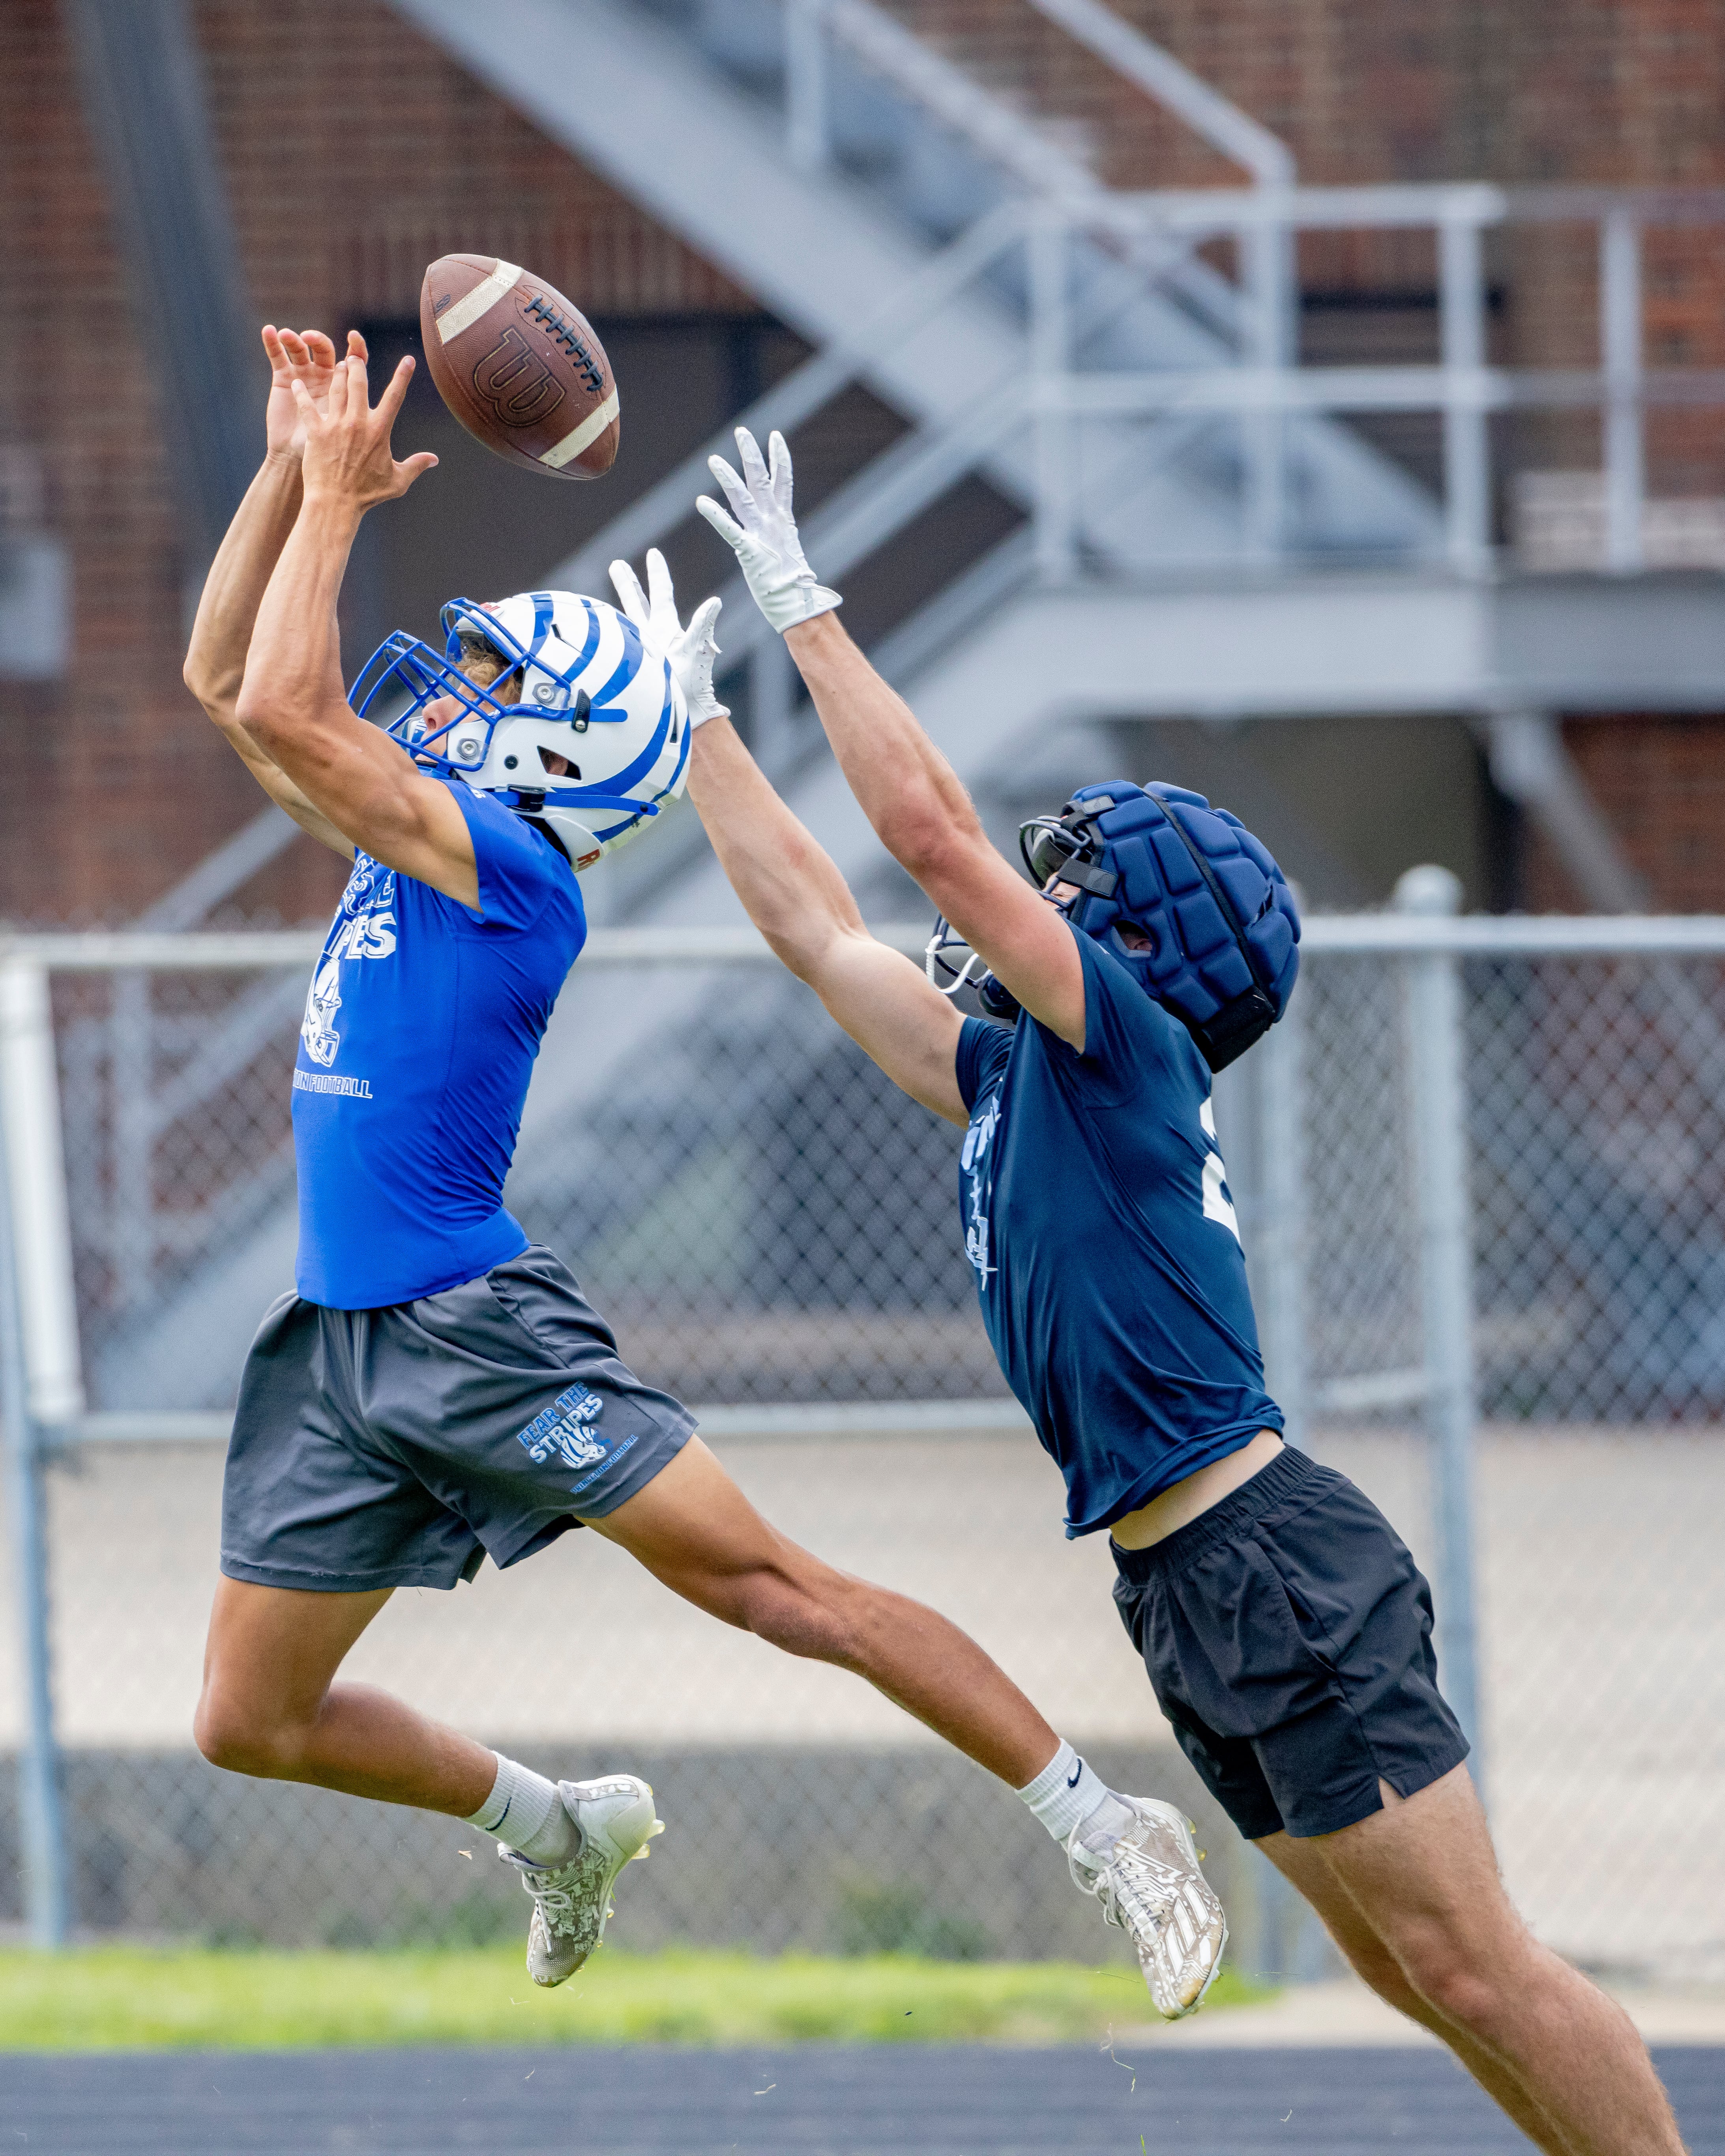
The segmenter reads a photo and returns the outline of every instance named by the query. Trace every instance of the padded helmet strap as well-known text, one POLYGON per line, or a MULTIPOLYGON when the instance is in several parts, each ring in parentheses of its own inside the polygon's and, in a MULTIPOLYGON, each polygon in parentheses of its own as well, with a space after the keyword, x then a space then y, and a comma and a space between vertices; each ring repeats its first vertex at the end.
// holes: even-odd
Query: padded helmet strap
POLYGON ((1118 883, 1117 872, 1091 865, 1075 855, 1068 858, 1058 872, 1060 879, 1099 897, 1106 898, 1112 896, 1118 883))

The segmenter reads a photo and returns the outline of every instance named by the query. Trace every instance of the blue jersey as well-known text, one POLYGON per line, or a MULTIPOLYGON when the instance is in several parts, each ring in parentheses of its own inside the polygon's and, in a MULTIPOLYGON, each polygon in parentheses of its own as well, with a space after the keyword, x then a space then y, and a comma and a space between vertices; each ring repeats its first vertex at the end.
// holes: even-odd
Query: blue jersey
POLYGON ((976 1275, 983 1320, 1004 1375, 1067 1480, 1069 1537, 1101 1529, 1283 1419, 1266 1392, 1240 1238, 1215 1137, 1209 1070, 1188 1034, 1093 937, 1076 934, 1086 983, 1086 1046, 1082 1055, 1026 1013, 1011 1032, 975 1019, 964 1024, 957 1053, 957 1078, 971 1119, 961 1158, 961 1199, 967 1252, 976 1275))
POLYGON ((528 1240, 501 1202, 532 1064, 558 991, 586 937, 585 917, 574 872, 551 841, 489 796, 446 780, 471 832, 479 878, 479 905, 474 910, 359 853, 310 988, 293 1081, 293 1115, 299 1192, 298 1291, 305 1301, 335 1309, 375 1309, 443 1291, 521 1255, 528 1240))

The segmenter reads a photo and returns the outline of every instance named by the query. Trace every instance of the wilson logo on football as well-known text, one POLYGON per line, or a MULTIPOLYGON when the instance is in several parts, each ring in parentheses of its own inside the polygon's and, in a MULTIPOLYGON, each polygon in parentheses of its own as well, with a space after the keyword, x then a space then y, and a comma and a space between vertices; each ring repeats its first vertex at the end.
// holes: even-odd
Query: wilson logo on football
POLYGON ((543 362, 534 354, 520 332, 513 327, 505 328, 498 344, 475 365, 471 379, 475 394, 504 427, 528 427, 544 419, 563 400, 565 391, 543 362))

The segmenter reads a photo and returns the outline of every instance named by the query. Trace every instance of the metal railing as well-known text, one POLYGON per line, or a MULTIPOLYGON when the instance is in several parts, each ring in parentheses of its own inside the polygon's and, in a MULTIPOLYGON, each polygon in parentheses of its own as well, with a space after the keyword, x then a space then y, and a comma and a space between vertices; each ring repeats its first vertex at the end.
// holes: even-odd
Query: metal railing
MULTIPOLYGON (((1032 438, 1037 451, 1022 493, 1035 535, 1034 571, 1046 584, 1110 570, 1101 526, 1119 506, 1115 474, 1086 483, 1085 429, 1122 418, 1149 429, 1140 444, 1147 466, 1186 454, 1203 431, 1229 424, 1241 433, 1237 563, 1296 571, 1334 561, 1481 576, 1500 560, 1490 418, 1498 413, 1596 411, 1601 415, 1606 567, 1624 575, 1641 568, 1647 497, 1644 434, 1651 412, 1725 404, 1725 369, 1644 364, 1640 234, 1647 225, 1725 225, 1725 192, 1436 186, 1221 191, 1004 203, 947 246, 853 340, 805 363, 740 417, 753 430, 794 429, 850 383, 865 380, 881 338, 906 335, 966 290, 983 291, 993 307, 1022 296, 1022 337, 956 423, 922 427, 863 468, 806 523, 808 547, 826 574, 839 578, 889 542, 969 471, 982 468, 1010 491, 1022 484, 991 467, 1003 445, 1032 438), (1435 364, 1302 366, 1283 346, 1250 340, 1202 367, 1100 365, 1086 350, 1098 324, 1077 300, 1080 254, 1138 259, 1159 241, 1168 260, 1219 237, 1245 248, 1266 232, 1289 247, 1301 232, 1428 230, 1436 236, 1440 356, 1435 364), (1301 531, 1291 511, 1301 459, 1300 419, 1426 412, 1441 418, 1442 520, 1433 542, 1339 550, 1301 531), (1600 365, 1589 368, 1516 368, 1488 364, 1482 235, 1498 226, 1580 224, 1597 228, 1600 365)), ((663 542, 691 516, 694 495, 709 486, 706 457, 732 451, 728 429, 689 459, 552 577, 597 589, 610 559, 663 542)), ((739 579, 726 587, 726 660, 734 665, 769 641, 739 579)), ((1192 554, 1168 557, 1162 572, 1182 576, 1219 564, 1192 554)))

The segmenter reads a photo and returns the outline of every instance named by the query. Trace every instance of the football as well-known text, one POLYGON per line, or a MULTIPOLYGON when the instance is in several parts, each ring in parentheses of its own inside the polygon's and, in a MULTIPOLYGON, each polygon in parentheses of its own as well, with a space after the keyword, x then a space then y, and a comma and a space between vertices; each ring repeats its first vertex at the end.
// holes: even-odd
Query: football
POLYGON ((603 477, 614 462, 619 439, 619 398, 609 362, 599 341, 581 313, 554 288, 516 264, 477 254, 450 254, 431 264, 422 284, 420 320, 425 357, 436 386, 452 413, 478 440, 510 463, 569 480, 603 477))

